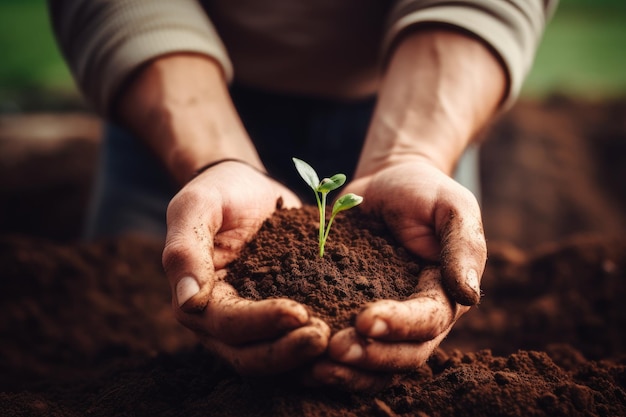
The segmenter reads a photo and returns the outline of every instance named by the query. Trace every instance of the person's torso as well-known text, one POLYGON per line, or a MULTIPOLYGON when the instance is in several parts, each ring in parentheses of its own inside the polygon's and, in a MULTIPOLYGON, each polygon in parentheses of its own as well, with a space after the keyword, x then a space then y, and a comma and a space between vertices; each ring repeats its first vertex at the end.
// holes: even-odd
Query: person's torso
POLYGON ((204 0, 205 7, 209 16, 223 40, 234 68, 236 82, 262 89, 343 99, 363 97, 375 93, 380 78, 379 71, 380 50, 386 16, 391 3, 384 0, 270 0, 266 1, 244 0, 204 0))

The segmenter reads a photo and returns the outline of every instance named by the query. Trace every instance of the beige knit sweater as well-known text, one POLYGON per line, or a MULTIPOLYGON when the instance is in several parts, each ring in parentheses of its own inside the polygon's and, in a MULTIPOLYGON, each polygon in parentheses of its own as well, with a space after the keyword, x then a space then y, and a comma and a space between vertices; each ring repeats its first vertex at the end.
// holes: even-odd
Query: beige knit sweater
POLYGON ((59 45, 81 90, 101 114, 106 114, 125 80, 141 65, 161 55, 183 51, 208 55, 219 62, 229 80, 266 90, 344 99, 363 97, 376 91, 381 74, 381 65, 401 31, 420 25, 436 23, 454 27, 474 35, 489 45, 505 66, 510 82, 506 106, 515 98, 530 67, 546 22, 553 12, 558 0, 232 0, 49 0, 50 14, 59 45))

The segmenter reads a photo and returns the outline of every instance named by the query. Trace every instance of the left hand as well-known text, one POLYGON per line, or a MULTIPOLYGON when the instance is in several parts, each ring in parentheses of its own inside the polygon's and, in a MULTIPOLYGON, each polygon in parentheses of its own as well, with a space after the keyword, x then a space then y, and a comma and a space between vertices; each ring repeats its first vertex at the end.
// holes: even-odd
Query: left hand
POLYGON ((426 260, 438 262, 440 266, 423 270, 415 295, 406 301, 380 300, 367 305, 357 316, 355 326, 344 329, 332 336, 328 349, 330 360, 318 361, 311 370, 314 382, 350 390, 366 390, 376 388, 385 381, 384 374, 412 370, 422 365, 448 333, 458 318, 480 299, 480 279, 485 267, 487 252, 479 205, 472 193, 426 160, 416 160, 383 169, 375 174, 355 180, 345 191, 364 195, 363 208, 371 211, 382 217, 401 244, 417 256, 426 260))
POLYGON ((205 348, 222 359, 241 375, 270 375, 288 371, 306 364, 326 351, 330 332, 329 327, 319 319, 311 317, 304 306, 292 300, 280 298, 255 301, 243 299, 225 279, 227 265, 239 255, 241 249, 257 232, 265 219, 274 213, 279 199, 284 207, 300 207, 300 200, 290 190, 244 163, 225 161, 204 171, 182 188, 169 204, 167 215, 168 230, 163 255, 163 264, 172 289, 172 307, 177 320, 194 332, 205 348))

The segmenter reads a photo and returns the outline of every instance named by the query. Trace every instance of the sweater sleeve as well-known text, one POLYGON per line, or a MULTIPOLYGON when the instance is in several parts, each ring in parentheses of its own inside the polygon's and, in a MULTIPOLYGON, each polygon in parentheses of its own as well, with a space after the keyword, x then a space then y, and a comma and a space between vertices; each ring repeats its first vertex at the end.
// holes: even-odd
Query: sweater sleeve
POLYGON ((159 56, 175 52, 188 52, 202 54, 213 58, 221 65, 228 80, 232 79, 233 70, 225 48, 215 29, 197 0, 49 0, 48 4, 53 28, 60 48, 80 89, 101 115, 109 114, 112 103, 124 81, 143 64, 159 56))
POLYGON ((388 55, 390 48, 402 32, 417 25, 434 23, 452 26, 472 34, 487 44, 502 62, 508 77, 508 91, 503 103, 502 108, 508 108, 518 95, 524 80, 531 68, 537 48, 546 24, 556 9, 559 0, 398 0, 389 15, 388 27, 384 41, 384 54, 388 55))

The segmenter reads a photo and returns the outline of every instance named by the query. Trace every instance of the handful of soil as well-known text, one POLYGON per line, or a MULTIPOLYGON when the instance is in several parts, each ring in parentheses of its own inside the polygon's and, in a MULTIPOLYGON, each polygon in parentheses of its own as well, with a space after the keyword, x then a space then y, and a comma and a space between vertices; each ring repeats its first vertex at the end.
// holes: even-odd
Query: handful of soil
POLYGON ((266 220, 253 240, 249 242, 237 259, 229 265, 226 280, 245 298, 256 300, 284 297, 300 302, 310 309, 311 313, 325 321, 333 332, 352 325, 359 310, 368 302, 383 299, 405 300, 414 293, 424 264, 398 244, 381 220, 365 213, 357 208, 340 214, 335 221, 327 242, 324 257, 320 258, 318 252, 319 211, 316 206, 306 206, 300 209, 282 209, 266 220))

